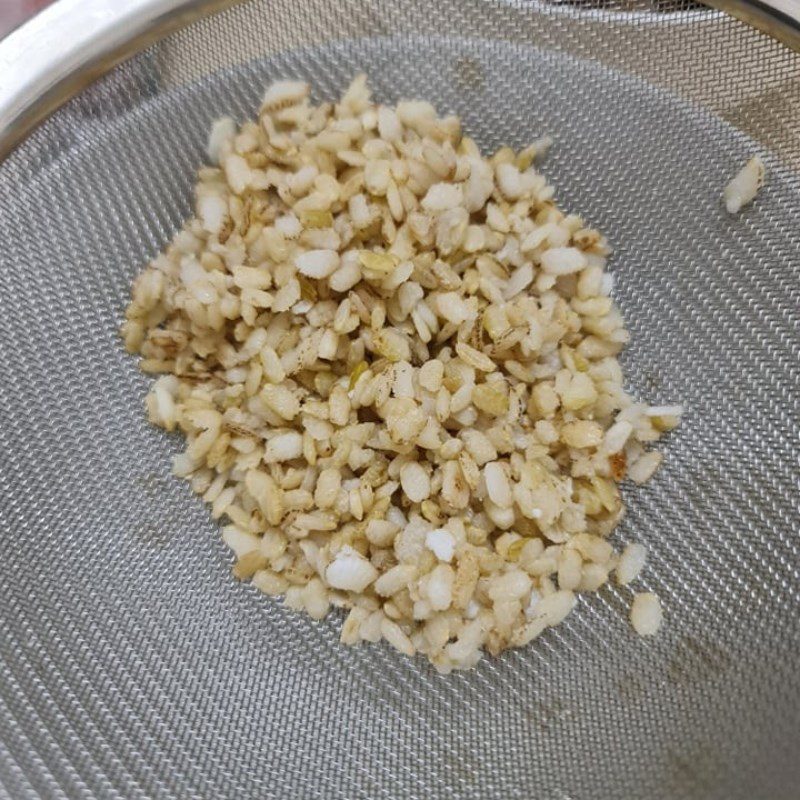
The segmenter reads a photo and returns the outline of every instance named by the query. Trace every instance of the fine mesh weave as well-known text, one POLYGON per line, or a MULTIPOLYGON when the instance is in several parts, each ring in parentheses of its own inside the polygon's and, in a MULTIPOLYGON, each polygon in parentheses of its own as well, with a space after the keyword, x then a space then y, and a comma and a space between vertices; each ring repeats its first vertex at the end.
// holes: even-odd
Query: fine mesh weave
POLYGON ((683 2, 541 3, 537 2, 256 0, 185 29, 126 63, 60 110, 0 167, 0 793, 11 798, 432 798, 586 800, 601 798, 797 798, 800 781, 800 588, 800 398, 799 56, 717 12, 683 2), (165 244, 191 209, 191 190, 210 121, 221 113, 252 117, 265 82, 284 75, 309 79, 318 99, 334 97, 360 69, 368 73, 379 101, 421 96, 458 115, 485 151, 549 134, 557 141, 543 166, 564 205, 610 236, 616 296, 633 336, 623 361, 629 386, 643 401, 686 404, 685 424, 667 440, 665 465, 650 485, 625 491, 629 512, 614 541, 642 541, 653 554, 639 586, 661 595, 666 622, 656 639, 639 639, 626 619, 633 591, 612 586, 583 598, 568 620, 524 649, 485 659, 471 672, 441 677, 422 659, 408 660, 384 645, 339 646, 340 617, 316 623, 229 577, 230 558, 206 509, 169 470, 181 441, 146 424, 142 401, 149 382, 122 349, 117 333, 134 275, 165 244), (768 182, 754 205, 732 218, 719 202, 723 185, 755 151, 767 162, 768 182))

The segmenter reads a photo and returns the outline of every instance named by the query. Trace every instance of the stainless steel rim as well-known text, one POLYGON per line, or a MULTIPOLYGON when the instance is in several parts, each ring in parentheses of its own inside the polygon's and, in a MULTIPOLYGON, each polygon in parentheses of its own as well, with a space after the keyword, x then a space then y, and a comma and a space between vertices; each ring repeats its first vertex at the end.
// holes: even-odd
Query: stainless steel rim
POLYGON ((726 12, 754 27, 783 42, 796 50, 800 50, 800 5, 794 0, 703 0, 706 4, 726 12))
POLYGON ((84 87, 122 61, 152 43, 199 18, 233 5, 242 0, 106 0, 59 0, 0 42, 0 161, 38 124, 84 87))
MULTIPOLYGON (((127 0, 123 3, 106 0, 59 0, 0 42, 0 161, 44 119, 89 83, 141 49, 197 19, 239 3, 243 0, 127 0)), ((707 0, 707 4, 730 14, 778 39, 794 49, 800 50, 800 5, 792 0, 707 0)))

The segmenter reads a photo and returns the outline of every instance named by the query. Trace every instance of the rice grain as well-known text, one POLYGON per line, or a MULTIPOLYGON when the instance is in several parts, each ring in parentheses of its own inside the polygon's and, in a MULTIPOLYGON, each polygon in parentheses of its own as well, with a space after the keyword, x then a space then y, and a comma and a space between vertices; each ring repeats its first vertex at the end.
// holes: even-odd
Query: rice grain
MULTIPOLYGON (((607 538, 624 511, 619 480, 647 481, 663 459, 649 445, 680 422, 682 406, 636 404, 626 392, 617 357, 628 338, 604 269, 609 247, 601 233, 555 205, 552 188, 532 164, 544 141, 516 153, 507 146, 485 159, 454 117, 440 117, 427 101, 404 100, 395 107, 373 104, 364 75, 357 76, 336 104, 311 105, 308 84, 293 80, 275 82, 265 93, 257 121, 238 127, 229 116, 216 121, 208 137, 208 157, 220 167, 200 171, 194 216, 135 281, 122 332, 127 350, 142 356, 141 369, 158 375, 145 402, 149 421, 185 437, 185 451, 173 459, 173 468, 209 506, 236 558, 233 574, 269 595, 284 595, 286 606, 321 620, 332 606, 350 609, 340 634, 342 643, 386 641, 405 655, 424 654, 442 672, 472 667, 484 653, 525 645, 570 614, 578 592, 599 590, 613 570, 622 586, 636 579, 645 564, 645 548, 630 544, 619 558, 607 538)), ((637 631, 652 634, 662 617, 654 595, 638 595, 631 616, 637 631)), ((725 193, 737 208, 752 199, 762 173, 751 164, 725 193)))

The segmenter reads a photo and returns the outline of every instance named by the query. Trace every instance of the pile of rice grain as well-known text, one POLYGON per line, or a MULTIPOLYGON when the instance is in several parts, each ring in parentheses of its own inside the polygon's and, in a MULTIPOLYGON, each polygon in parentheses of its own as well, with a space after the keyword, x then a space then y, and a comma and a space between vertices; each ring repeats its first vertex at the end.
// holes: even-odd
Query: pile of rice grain
MULTIPOLYGON (((364 76, 358 76, 336 104, 311 105, 307 84, 285 80, 268 87, 258 119, 238 127, 229 117, 215 122, 208 145, 212 165, 199 170, 195 215, 137 279, 122 332, 129 352, 142 354, 141 369, 160 374, 146 400, 150 422, 186 436, 187 449, 174 459, 174 468, 209 505, 236 557, 234 575, 320 620, 333 606, 349 609, 340 637, 347 644, 385 639, 404 654, 424 653, 441 672, 473 666, 483 654, 524 645, 570 614, 578 592, 597 591, 614 571, 619 584, 636 580, 645 560, 645 548, 633 544, 619 557, 607 540, 625 511, 617 485, 626 475, 639 484, 651 478, 663 456, 645 447, 678 423, 681 407, 647 408, 625 394, 617 355, 628 339, 604 269, 609 249, 604 236, 554 204, 553 189, 533 165, 544 139, 516 153, 506 146, 486 160, 455 117, 439 117, 427 101, 401 101, 395 108, 372 103, 364 76)), ((662 617, 658 600, 649 593, 634 603, 633 623, 640 633, 654 633, 662 617)))

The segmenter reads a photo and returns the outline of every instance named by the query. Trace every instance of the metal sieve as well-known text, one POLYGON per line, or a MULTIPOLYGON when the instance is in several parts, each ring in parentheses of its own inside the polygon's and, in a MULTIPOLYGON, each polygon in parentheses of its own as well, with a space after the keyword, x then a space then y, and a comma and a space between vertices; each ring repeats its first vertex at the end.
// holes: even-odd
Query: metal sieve
POLYGON ((167 0, 64 0, 0 44, 0 256, 0 793, 10 798, 479 798, 577 800, 596 798, 797 798, 800 791, 800 228, 800 72, 798 8, 794 0, 716 2, 783 39, 785 44, 720 11, 682 0, 583 2, 479 0, 253 0, 235 5, 167 0), (658 637, 642 641, 629 627, 630 589, 609 586, 526 649, 486 659, 470 672, 441 677, 423 659, 407 660, 383 645, 346 648, 338 644, 339 618, 315 623, 229 578, 230 558, 206 509, 169 470, 180 441, 146 424, 142 401, 148 382, 121 348, 117 333, 133 275, 164 245, 190 211, 191 189, 210 122, 222 113, 251 117, 266 82, 289 75, 310 80, 317 100, 335 95, 362 69, 382 102, 421 96, 458 115, 485 151, 549 134, 557 141, 544 165, 563 204, 608 234, 614 246, 615 293, 633 335, 623 360, 630 389, 644 401, 686 404, 686 423, 667 441, 665 466, 650 486, 625 492, 629 510, 615 541, 642 541, 653 553, 642 585, 662 597, 666 621, 658 637), (721 188, 756 151, 767 162, 768 182, 755 203, 736 217, 724 212, 721 188), (65 102, 66 97, 124 57, 119 65, 65 102))

